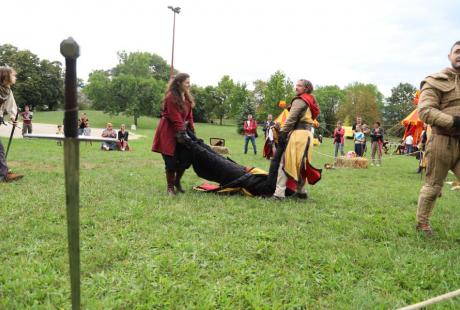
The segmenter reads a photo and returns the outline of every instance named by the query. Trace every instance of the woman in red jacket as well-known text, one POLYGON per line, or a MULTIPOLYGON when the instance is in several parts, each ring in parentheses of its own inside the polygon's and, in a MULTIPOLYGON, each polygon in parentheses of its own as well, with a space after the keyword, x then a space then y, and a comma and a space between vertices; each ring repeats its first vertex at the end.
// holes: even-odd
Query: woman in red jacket
POLYGON ((191 161, 187 157, 184 147, 176 141, 185 135, 187 128, 194 132, 194 126, 192 109, 195 105, 194 100, 189 92, 190 84, 190 76, 184 72, 176 75, 169 85, 164 97, 162 109, 161 118, 156 131, 152 147, 152 151, 161 153, 165 163, 167 186, 167 191, 168 195, 176 195, 174 187, 180 192, 184 192, 181 186, 180 180, 183 175, 185 170, 190 167, 191 161))

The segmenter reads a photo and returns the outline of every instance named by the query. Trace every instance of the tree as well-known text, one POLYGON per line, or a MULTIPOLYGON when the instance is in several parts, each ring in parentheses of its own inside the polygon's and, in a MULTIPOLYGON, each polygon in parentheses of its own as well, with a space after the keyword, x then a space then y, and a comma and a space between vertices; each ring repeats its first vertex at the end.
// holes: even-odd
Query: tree
POLYGON ((9 44, 0 45, 0 65, 4 66, 7 65, 14 68, 17 72, 17 81, 14 90, 16 100, 19 106, 29 105, 33 108, 44 110, 55 110, 63 101, 63 74, 60 62, 55 61, 51 62, 47 60, 41 60, 34 54, 27 50, 19 50, 15 47, 9 44))
POLYGON ((257 115, 261 118, 265 119, 268 114, 264 115, 263 102, 264 104, 264 94, 266 87, 267 83, 265 81, 261 80, 257 80, 253 82, 254 89, 252 93, 252 97, 251 99, 254 104, 256 111, 257 115))
POLYGON ((195 107, 193 111, 193 115, 194 121, 199 122, 207 122, 210 118, 211 111, 209 109, 209 95, 206 90, 205 88, 196 85, 192 85, 190 90, 192 95, 193 95, 195 102, 195 107))
POLYGON ((40 73, 41 95, 39 104, 44 108, 46 108, 46 105, 48 110, 55 110, 63 101, 63 96, 64 82, 62 77, 63 73, 61 67, 61 63, 56 61, 52 62, 45 60, 40 60, 40 73))
POLYGON ((244 104, 248 103, 251 99, 251 92, 247 89, 247 85, 244 83, 239 83, 235 84, 230 94, 229 100, 230 102, 231 110, 230 115, 238 118, 239 113, 241 112, 241 108, 244 104))
POLYGON ((157 80, 151 77, 147 78, 143 78, 128 74, 121 74, 121 75, 114 77, 111 82, 111 89, 112 99, 111 104, 106 106, 105 111, 115 115, 122 112, 129 116, 133 116, 134 125, 138 126, 138 118, 142 115, 154 115, 158 117, 160 114, 162 99, 165 88, 165 84, 162 80, 157 80))
POLYGON ((414 110, 413 100, 414 100, 416 89, 414 86, 408 83, 399 83, 399 85, 391 89, 391 96, 386 99, 386 103, 384 107, 384 118, 387 123, 394 125, 398 123, 410 113, 414 110))
POLYGON ((230 98, 233 91, 235 85, 232 79, 228 75, 224 75, 218 84, 215 90, 215 94, 214 95, 216 100, 216 104, 213 108, 213 113, 219 120, 221 126, 223 118, 227 117, 232 109, 231 105, 232 103, 230 98))
POLYGON ((233 106, 238 106, 238 111, 236 115, 237 130, 238 134, 243 132, 243 124, 249 114, 253 115, 255 120, 255 113, 256 111, 254 103, 251 99, 251 93, 245 88, 247 87, 245 83, 241 84, 237 83, 234 88, 231 97, 233 102, 234 102, 233 106))
POLYGON ((140 52, 128 53, 124 51, 117 53, 119 60, 119 64, 113 70, 113 75, 115 76, 123 74, 133 75, 139 77, 152 77, 158 80, 161 80, 167 83, 170 77, 170 67, 164 59, 160 56, 156 54, 152 54, 147 52, 140 52))
POLYGON ((263 107, 263 111, 260 116, 264 118, 269 114, 277 115, 280 112, 279 107, 279 101, 283 100, 289 102, 295 95, 293 83, 286 77, 284 73, 280 71, 276 71, 270 78, 263 93, 264 97, 263 107))
POLYGON ((92 103, 92 107, 96 110, 105 110, 106 106, 110 104, 111 99, 110 86, 111 82, 109 72, 101 70, 97 70, 92 72, 89 76, 87 85, 83 88, 82 92, 90 99, 92 103))
POLYGON ((378 90, 376 86, 372 84, 365 84, 357 82, 349 85, 344 89, 345 97, 342 103, 339 107, 337 115, 339 119, 343 121, 344 124, 351 124, 357 116, 361 116, 364 122, 371 124, 376 121, 381 121, 381 115, 379 107, 383 104, 383 95, 378 90))
POLYGON ((344 100, 345 96, 345 92, 335 85, 331 86, 323 86, 315 88, 314 95, 320 108, 321 112, 319 119, 321 127, 325 128, 328 132, 332 132, 334 128, 337 121, 337 117, 336 114, 340 105, 344 100))
POLYGON ((162 100, 166 87, 164 67, 157 55, 139 52, 128 54, 122 52, 118 54, 120 63, 114 68, 108 71, 96 71, 92 72, 89 78, 88 83, 85 87, 84 92, 93 103, 94 109, 101 109, 106 112, 112 114, 124 113, 129 116, 133 116, 134 125, 138 126, 138 118, 143 115, 151 115, 159 117, 161 109, 162 100))

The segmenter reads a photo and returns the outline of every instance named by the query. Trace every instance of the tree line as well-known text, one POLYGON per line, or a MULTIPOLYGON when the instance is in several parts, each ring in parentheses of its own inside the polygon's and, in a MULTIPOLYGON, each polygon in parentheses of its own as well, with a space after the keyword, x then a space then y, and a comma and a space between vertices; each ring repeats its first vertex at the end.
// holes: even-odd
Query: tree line
MULTIPOLYGON (((159 117, 161 113, 161 104, 169 78, 170 66, 160 55, 147 52, 136 52, 128 53, 123 51, 118 53, 118 64, 110 70, 96 70, 91 73, 86 84, 80 81, 79 100, 94 109, 113 114, 123 113, 132 117, 135 125, 140 116, 150 116, 159 117)), ((276 71, 266 80, 255 80, 250 90, 246 83, 236 81, 227 75, 223 76, 216 86, 211 85, 205 86, 192 85, 191 90, 196 102, 194 117, 197 122, 217 121, 221 125, 224 119, 235 119, 238 125, 238 131, 242 131, 242 124, 249 114, 253 114, 258 121, 263 121, 269 113, 276 117, 281 111, 278 105, 280 101, 289 102, 294 96, 294 83, 281 71, 276 71)), ((391 96, 385 98, 376 85, 354 82, 341 89, 338 85, 315 86, 314 94, 322 111, 319 120, 322 130, 327 133, 332 131, 337 121, 340 120, 346 125, 351 123, 358 114, 369 124, 377 120, 387 126, 397 124, 414 109, 412 103, 417 88, 408 83, 400 83, 391 90, 391 96)), ((17 101, 22 106, 26 104, 36 109, 45 110, 55 110, 63 105, 63 76, 62 63, 55 61, 41 60, 29 50, 21 50, 9 44, 0 45, 0 65, 9 65, 18 71, 18 80, 14 90, 17 101)))

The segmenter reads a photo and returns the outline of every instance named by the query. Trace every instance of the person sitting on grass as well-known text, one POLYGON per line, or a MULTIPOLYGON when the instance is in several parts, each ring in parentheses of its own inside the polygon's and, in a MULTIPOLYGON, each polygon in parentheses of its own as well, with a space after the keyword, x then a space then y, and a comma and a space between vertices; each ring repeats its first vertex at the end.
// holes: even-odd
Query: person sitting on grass
POLYGON ((130 150, 129 146, 128 145, 128 137, 129 133, 127 132, 125 128, 126 128, 125 124, 122 124, 120 129, 118 132, 118 137, 117 146, 120 151, 130 150))
MULTIPOLYGON (((112 123, 107 123, 106 128, 102 133, 102 137, 107 138, 117 138, 117 133, 114 129, 113 131, 113 127, 112 123)), ((103 150, 109 151, 111 150, 115 150, 116 148, 116 142, 115 142, 106 141, 102 143, 101 148, 103 150)))

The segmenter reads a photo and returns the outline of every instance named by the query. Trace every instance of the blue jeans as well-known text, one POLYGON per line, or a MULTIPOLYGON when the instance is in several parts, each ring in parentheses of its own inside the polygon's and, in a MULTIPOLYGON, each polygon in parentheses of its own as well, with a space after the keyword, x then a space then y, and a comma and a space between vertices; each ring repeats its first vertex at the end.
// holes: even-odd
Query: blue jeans
POLYGON ((413 153, 413 145, 409 144, 406 145, 407 150, 407 154, 409 154, 413 153))
POLYGON ((335 158, 337 158, 339 149, 340 149, 341 156, 342 156, 346 155, 344 153, 344 144, 339 143, 335 143, 334 159, 335 158))
POLYGON ((117 146, 116 148, 116 142, 103 142, 101 146, 101 148, 107 147, 110 150, 116 150, 117 146))
POLYGON ((251 142, 253 147, 254 153, 255 154, 257 154, 256 146, 255 141, 255 137, 254 135, 250 136, 245 135, 245 136, 244 153, 246 154, 248 150, 248 145, 249 139, 251 142))
POLYGON ((355 144, 355 152, 358 157, 362 157, 364 152, 364 148, 365 146, 364 144, 356 143, 355 144))

